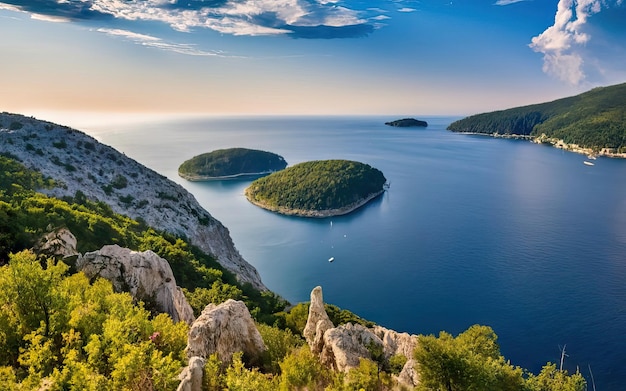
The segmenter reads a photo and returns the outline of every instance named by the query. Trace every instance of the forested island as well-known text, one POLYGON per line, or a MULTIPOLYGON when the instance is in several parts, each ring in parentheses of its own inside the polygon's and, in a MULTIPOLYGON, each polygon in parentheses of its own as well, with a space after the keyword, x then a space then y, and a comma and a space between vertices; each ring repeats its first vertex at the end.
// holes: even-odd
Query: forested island
POLYGON ((196 156, 186 161, 179 166, 178 173, 181 177, 191 181, 220 180, 259 176, 283 169, 288 165, 283 157, 273 153, 265 151, 243 148, 230 148, 228 149, 221 149, 196 156))
POLYGON ((484 134, 503 137, 520 136, 527 137, 537 142, 548 143, 558 147, 578 152, 620 157, 626 157, 626 83, 612 86, 595 88, 582 94, 545 103, 537 104, 475 115, 456 121, 449 125, 448 130, 458 132, 484 134))
POLYGON ((401 119, 388 122, 385 122, 385 126, 386 125, 394 127, 427 127, 428 125, 426 121, 418 120, 414 118, 403 118, 405 119, 401 119))
POLYGON ((301 163, 270 175, 256 180, 244 191, 248 200, 254 204, 263 208, 283 214, 307 217, 323 217, 346 214, 356 209, 384 192, 386 180, 382 172, 366 164, 345 160, 320 160, 301 163))

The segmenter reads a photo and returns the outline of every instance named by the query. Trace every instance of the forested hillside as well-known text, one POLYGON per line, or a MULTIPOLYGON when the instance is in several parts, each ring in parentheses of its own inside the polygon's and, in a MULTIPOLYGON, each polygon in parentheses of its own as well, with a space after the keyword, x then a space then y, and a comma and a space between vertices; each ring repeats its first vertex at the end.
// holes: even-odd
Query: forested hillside
POLYGON ((524 135, 538 137, 543 135, 547 138, 559 139, 568 144, 576 144, 582 147, 598 150, 608 148, 617 152, 626 152, 626 83, 608 87, 596 88, 585 93, 575 96, 544 103, 514 108, 506 110, 474 115, 455 122, 449 125, 448 129, 457 132, 462 132, 507 135, 524 135))
POLYGON ((273 153, 264 151, 241 148, 230 148, 217 150, 196 156, 182 163, 178 170, 179 175, 184 178, 190 180, 205 180, 215 178, 234 176, 248 174, 255 174, 266 173, 283 169, 288 165, 283 157, 273 153))

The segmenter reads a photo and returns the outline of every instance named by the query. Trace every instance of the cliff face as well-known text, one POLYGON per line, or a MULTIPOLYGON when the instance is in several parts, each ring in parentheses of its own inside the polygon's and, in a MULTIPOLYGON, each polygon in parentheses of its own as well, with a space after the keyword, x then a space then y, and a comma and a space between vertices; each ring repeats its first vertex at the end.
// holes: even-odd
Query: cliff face
POLYGON ((79 191, 90 199, 105 202, 116 212, 137 219, 141 219, 152 227, 185 237, 193 244, 215 257, 224 268, 234 273, 241 282, 248 282, 258 289, 266 290, 256 269, 244 260, 235 247, 227 229, 200 206, 196 199, 181 186, 110 147, 79 131, 66 127, 15 114, 1 113, 0 118, 0 152, 17 158, 27 167, 41 172, 44 176, 52 178, 58 183, 56 188, 41 191, 54 197, 75 196, 79 191))

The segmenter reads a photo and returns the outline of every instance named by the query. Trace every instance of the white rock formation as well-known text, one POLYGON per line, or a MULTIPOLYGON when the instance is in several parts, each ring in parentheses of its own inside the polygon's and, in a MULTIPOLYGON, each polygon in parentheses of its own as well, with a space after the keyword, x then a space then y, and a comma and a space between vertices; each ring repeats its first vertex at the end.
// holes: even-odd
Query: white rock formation
POLYGON ((188 238, 190 242, 215 257, 224 268, 234 273, 240 282, 248 282, 258 289, 266 290, 256 269, 245 261, 235 247, 227 229, 207 212, 188 191, 181 186, 110 147, 77 130, 28 117, 0 112, 0 152, 14 155, 27 167, 55 180, 59 185, 52 189, 40 190, 55 197, 74 196, 79 192, 90 200, 99 200, 110 206, 114 212, 145 221, 149 226, 188 238))
POLYGON ((310 347, 312 352, 319 355, 321 352, 324 344, 323 339, 324 333, 328 330, 334 327, 325 310, 323 299, 322 288, 319 285, 312 290, 310 297, 310 302, 308 318, 303 334, 307 343, 310 347))
POLYGON ((41 254, 47 257, 53 257, 60 259, 80 255, 77 251, 77 241, 75 236, 66 228, 59 228, 45 235, 37 242, 33 248, 33 251, 37 254, 41 254))
POLYGON ((185 367, 179 376, 179 378, 181 381, 178 387, 177 386, 177 391, 202 391, 204 368, 205 363, 205 359, 200 357, 192 357, 189 361, 189 365, 185 367))
POLYGON ((86 253, 77 260, 76 267, 90 278, 101 277, 111 281, 117 292, 127 291, 136 299, 155 305, 156 309, 161 312, 168 313, 174 321, 184 321, 191 325, 194 320, 193 311, 180 289, 177 285, 170 266, 168 262, 151 251, 137 252, 115 245, 107 245, 100 250, 86 253))
POLYGON ((324 335, 324 346, 321 358, 323 364, 332 366, 337 371, 347 372, 351 369, 359 366, 359 361, 361 358, 372 359, 371 354, 368 347, 372 345, 382 346, 382 341, 371 331, 362 325, 349 323, 326 331, 324 335))
POLYGON ((259 361, 263 352, 267 349, 257 328, 247 308, 243 302, 230 299, 219 305, 211 304, 207 305, 200 315, 192 325, 188 335, 187 356, 191 359, 196 356, 206 358, 216 352, 219 359, 226 364, 232 360, 232 355, 237 352, 243 352, 246 358, 252 362, 259 361))
POLYGON ((413 388, 419 384, 419 376, 415 369, 416 362, 413 358, 413 352, 418 342, 417 336, 406 333, 401 333, 379 326, 368 328, 358 324, 349 323, 334 328, 325 311, 322 295, 322 289, 318 285, 311 293, 311 302, 309 310, 309 316, 303 334, 313 353, 318 355, 323 364, 338 371, 347 372, 351 369, 357 367, 361 358, 372 359, 371 349, 381 348, 383 353, 382 360, 387 360, 396 355, 403 355, 408 359, 401 372, 396 378, 399 384, 413 388))

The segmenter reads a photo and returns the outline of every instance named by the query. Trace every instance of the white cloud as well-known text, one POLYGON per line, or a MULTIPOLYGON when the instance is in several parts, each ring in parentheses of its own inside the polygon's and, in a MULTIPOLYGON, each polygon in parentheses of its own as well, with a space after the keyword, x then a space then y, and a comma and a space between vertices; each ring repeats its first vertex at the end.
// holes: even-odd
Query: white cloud
POLYGON ((414 12, 418 11, 417 10, 413 8, 404 7, 399 9, 398 8, 398 12, 409 13, 414 12))
POLYGON ((380 15, 370 18, 372 20, 376 20, 378 21, 390 19, 390 17, 386 15, 380 15))
POLYGON ((136 33, 131 31, 119 29, 114 29, 100 28, 95 31, 114 36, 121 37, 142 45, 145 46, 187 55, 200 56, 234 57, 237 56, 228 56, 221 52, 217 51, 205 51, 197 49, 194 45, 188 44, 183 44, 167 42, 159 38, 144 34, 136 33))
POLYGON ((503 6, 525 1, 528 1, 526 0, 498 0, 494 5, 495 5, 503 6))
MULTIPOLYGON (((581 50, 590 40, 591 36, 585 32, 585 26, 589 17, 599 12, 611 2, 600 0, 560 0, 557 6, 554 24, 538 36, 533 37, 529 46, 535 51, 544 54, 544 59, 543 71, 573 85, 581 83, 585 78, 583 67, 585 62, 581 50)), ((623 0, 617 0, 617 5, 621 4, 623 0)))
POLYGON ((50 15, 46 15, 33 13, 32 15, 31 13, 31 19, 42 21, 58 23, 64 23, 71 22, 71 19, 63 17, 50 15))

